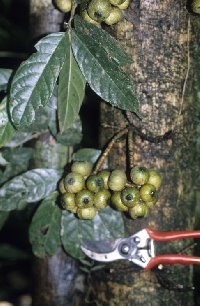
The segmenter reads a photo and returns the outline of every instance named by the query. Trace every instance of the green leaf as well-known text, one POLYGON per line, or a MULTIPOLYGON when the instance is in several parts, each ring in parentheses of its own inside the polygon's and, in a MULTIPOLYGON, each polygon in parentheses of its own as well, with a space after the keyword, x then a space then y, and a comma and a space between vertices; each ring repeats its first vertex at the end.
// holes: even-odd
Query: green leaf
POLYGON ((56 191, 47 198, 43 200, 33 217, 30 227, 29 231, 29 235, 30 243, 32 244, 32 248, 34 255, 42 258, 49 255, 51 256, 55 254, 58 248, 61 244, 60 236, 61 218, 62 213, 60 208, 56 204, 56 200, 58 195, 56 191))
POLYGON ((81 220, 77 218, 73 214, 63 210, 62 216, 61 227, 61 238, 64 249, 69 254, 73 257, 80 259, 84 257, 84 255, 80 248, 81 242, 83 239, 94 240, 110 240, 115 239, 120 237, 124 237, 124 226, 122 217, 120 212, 115 211, 109 207, 102 210, 98 214, 94 219, 90 220, 81 220))
POLYGON ((90 36, 85 34, 81 27, 77 30, 72 32, 72 46, 74 54, 77 61, 82 72, 90 86, 102 99, 108 102, 112 105, 119 108, 124 110, 128 110, 137 113, 138 111, 138 101, 133 91, 133 86, 127 74, 121 70, 121 69, 100 44, 94 43, 90 36))
POLYGON ((81 122, 79 116, 73 123, 71 127, 66 130, 61 134, 62 133, 58 133, 55 137, 57 141, 58 142, 64 145, 69 146, 73 146, 79 144, 81 144, 80 143, 82 139, 82 127, 81 122))
POLYGON ((71 38, 68 32, 67 40, 66 57, 65 62, 59 76, 58 99, 58 116, 60 132, 63 133, 66 129, 70 128, 73 123, 78 116, 79 111, 83 101, 85 93, 85 86, 86 82, 73 55, 71 48, 71 38))
POLYGON ((4 157, 7 162, 7 164, 0 178, 0 184, 4 183, 15 176, 20 174, 28 169, 30 159, 31 159, 34 150, 30 148, 27 148, 23 147, 21 148, 11 149, 7 149, 2 152, 2 156, 4 157))
POLYGON ((12 81, 10 95, 10 110, 11 118, 15 126, 19 128, 30 125, 35 119, 35 112, 40 107, 44 107, 49 101, 51 97, 60 71, 64 62, 66 54, 66 40, 65 33, 54 33, 48 35, 40 40, 35 46, 37 50, 37 52, 33 54, 25 61, 19 67, 12 81))
POLYGON ((13 71, 12 69, 8 69, 0 68, 0 91, 4 90, 5 91, 7 89, 8 83, 10 79, 11 75, 13 71))
POLYGON ((9 216, 10 213, 9 212, 1 211, 0 212, 0 230, 1 230, 9 216))
POLYGON ((98 48, 103 48, 108 55, 110 57, 119 65, 124 65, 131 64, 132 60, 130 56, 124 50, 121 44, 113 37, 107 32, 101 28, 100 28, 93 24, 87 22, 83 20, 80 16, 76 15, 75 18, 75 28, 77 32, 82 32, 82 34, 85 38, 86 40, 89 38, 96 44, 100 47, 98 48))
POLYGON ((5 97, 1 103, 0 106, 0 147, 4 146, 10 139, 13 135, 15 132, 15 131, 12 125, 9 120, 7 110, 7 97, 5 97))
POLYGON ((91 148, 84 148, 79 150, 73 154, 73 160, 76 161, 86 161, 94 163, 97 161, 101 154, 101 150, 99 150, 91 148))
POLYGON ((58 170, 50 169, 35 169, 25 172, 25 173, 14 178, 8 182, 3 185, 0 189, 0 210, 6 211, 10 211, 16 209, 22 209, 28 203, 36 202, 48 196, 52 192, 56 190, 58 180, 61 178, 62 172, 58 170))
POLYGON ((14 148, 21 145, 25 143, 33 138, 34 138, 34 134, 29 132, 17 131, 16 130, 14 134, 11 138, 5 145, 5 146, 10 148, 14 148))

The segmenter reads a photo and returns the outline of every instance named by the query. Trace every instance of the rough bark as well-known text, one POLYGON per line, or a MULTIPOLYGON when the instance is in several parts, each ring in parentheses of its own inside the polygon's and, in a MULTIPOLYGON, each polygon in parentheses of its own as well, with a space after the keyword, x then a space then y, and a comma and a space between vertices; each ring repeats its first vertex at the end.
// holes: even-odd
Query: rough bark
MULTIPOLYGON (((39 259, 35 258, 33 260, 33 306, 48 306, 50 305, 55 306, 74 305, 74 286, 78 272, 78 267, 76 261, 70 257, 61 249, 54 255, 50 258, 39 259)), ((63 21, 63 15, 57 10, 54 7, 51 0, 30 0, 30 29, 31 37, 35 39, 50 32, 56 32, 60 31, 61 22, 63 21)), ((39 137, 34 146, 35 148, 35 153, 32 165, 39 168, 53 168, 62 169, 66 165, 68 156, 68 148, 60 144, 56 143, 52 136, 48 132, 39 137)))
MULTIPOLYGON (((119 129, 129 123, 135 129, 135 145, 134 158, 135 164, 145 165, 150 168, 157 168, 163 177, 163 181, 159 193, 159 201, 146 218, 133 221, 125 217, 127 236, 146 226, 165 231, 176 229, 192 229, 194 222, 194 192, 193 183, 195 163, 195 126, 196 120, 194 98, 196 76, 198 72, 195 68, 194 54, 197 44, 195 33, 198 23, 197 16, 189 14, 186 8, 186 1, 178 0, 163 1, 151 0, 133 0, 127 13, 128 21, 123 21, 115 28, 117 38, 121 41, 132 56, 133 63, 130 68, 136 94, 140 102, 141 119, 130 113, 123 114, 105 104, 102 105, 101 116, 102 132, 101 142, 103 146, 119 129)), ((186 287, 192 287, 192 266, 177 265, 173 266, 166 265, 162 271, 142 271, 136 268, 130 263, 118 262, 107 266, 106 270, 93 274, 90 280, 90 290, 93 294, 94 305, 126 306, 171 305, 194 305, 193 298, 193 292, 186 287)), ((110 168, 126 167, 126 143, 124 139, 116 143, 109 160, 110 168)), ((156 245, 157 253, 176 253, 186 247, 191 242, 180 240, 180 242, 156 245)))

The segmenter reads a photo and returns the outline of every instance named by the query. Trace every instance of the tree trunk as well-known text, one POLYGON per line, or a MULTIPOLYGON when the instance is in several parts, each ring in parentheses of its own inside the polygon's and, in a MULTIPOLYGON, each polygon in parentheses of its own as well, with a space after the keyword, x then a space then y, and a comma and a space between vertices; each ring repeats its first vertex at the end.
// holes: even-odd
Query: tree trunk
MULTIPOLYGON (((74 305, 74 286, 78 272, 77 262, 66 254, 61 248, 55 255, 50 258, 41 259, 35 258, 33 260, 33 306, 55 306, 74 305)), ((46 34, 60 31, 61 24, 63 20, 63 15, 53 7, 51 0, 30 0, 30 27, 31 37, 35 39, 46 34)), ((63 169, 67 162, 68 148, 60 144, 56 143, 52 136, 48 132, 39 137, 35 144, 35 153, 33 162, 34 168, 48 168, 63 169)))
MULTIPOLYGON (((151 209, 147 218, 134 220, 124 217, 127 235, 132 234, 146 226, 163 231, 192 229, 194 224, 194 170, 196 165, 195 150, 195 127, 197 120, 197 111, 194 104, 195 88, 198 73, 194 59, 197 46, 195 31, 198 27, 198 16, 189 14, 186 8, 186 1, 178 0, 165 0, 161 1, 153 0, 133 0, 126 14, 129 21, 123 21, 116 28, 116 36, 124 45, 128 53, 132 55, 133 62, 130 68, 136 94, 139 98, 141 120, 129 111, 125 114, 105 104, 102 104, 101 115, 101 144, 103 145, 119 130, 129 124, 135 130, 134 145, 134 164, 144 165, 150 168, 158 169, 163 178, 162 184, 159 192, 159 202, 151 209)), ((95 294, 91 295, 94 305, 126 306, 171 305, 194 305, 192 288, 192 279, 193 267, 181 265, 166 265, 162 270, 146 271, 137 268, 132 264, 119 261, 112 264, 108 264, 106 269, 91 275, 88 289, 95 294)), ((126 142, 124 138, 115 145, 109 159, 109 168, 126 167, 126 142)), ((156 245, 156 253, 177 253, 186 247, 191 241, 181 240, 177 242, 156 245)))

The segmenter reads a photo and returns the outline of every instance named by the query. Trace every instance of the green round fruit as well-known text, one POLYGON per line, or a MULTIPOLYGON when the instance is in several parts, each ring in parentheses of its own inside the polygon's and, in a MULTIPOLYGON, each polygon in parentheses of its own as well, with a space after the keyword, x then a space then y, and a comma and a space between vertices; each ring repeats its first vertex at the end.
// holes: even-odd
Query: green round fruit
POLYGON ((62 179, 59 183, 58 187, 61 194, 63 194, 67 192, 67 190, 65 188, 64 184, 64 180, 62 179))
POLYGON ((143 185, 140 189, 140 196, 143 201, 148 202, 152 202, 157 196, 157 192, 155 186, 154 186, 150 184, 147 184, 143 185))
POLYGON ((142 166, 135 166, 131 169, 130 174, 130 176, 133 183, 139 186, 143 185, 147 183, 149 178, 149 172, 147 168, 142 166))
POLYGON ((154 199, 151 201, 146 202, 146 205, 150 208, 154 207, 158 200, 158 195, 157 192, 155 197, 154 195, 154 199))
POLYGON ((86 185, 88 189, 89 190, 95 193, 101 190, 102 188, 103 190, 103 179, 97 175, 93 175, 89 176, 86 182, 86 185))
POLYGON ((146 217, 148 213, 148 206, 143 203, 142 204, 138 204, 135 206, 131 208, 129 208, 129 214, 133 220, 134 219, 141 217, 146 217))
POLYGON ((94 203, 94 195, 91 191, 87 190, 82 190, 76 194, 75 198, 75 202, 78 208, 79 206, 79 208, 86 207, 92 207, 94 203))
POLYGON ((98 22, 102 22, 103 21, 110 15, 111 11, 111 5, 109 1, 110 0, 92 0, 89 4, 87 11, 89 16, 94 20, 98 22))
POLYGON ((120 5, 126 1, 124 0, 109 0, 112 5, 116 6, 120 5))
POLYGON ((126 0, 121 4, 117 6, 122 10, 123 10, 127 9, 130 3, 130 0, 126 0))
POLYGON ((103 21, 108 25, 112 25, 117 23, 123 19, 123 15, 122 11, 118 8, 116 7, 112 7, 112 9, 110 15, 103 21))
POLYGON ((76 193, 80 191, 84 188, 85 184, 85 182, 84 178, 81 174, 77 173, 70 172, 64 179, 64 186, 67 191, 71 193, 76 193))
POLYGON ((161 178, 160 174, 155 170, 151 169, 149 171, 149 175, 148 184, 151 184, 155 186, 157 190, 160 187, 161 183, 161 178))
POLYGON ((78 208, 77 213, 78 217, 81 219, 85 219, 87 220, 92 219, 96 216, 97 210, 95 207, 88 207, 86 208, 78 208))
POLYGON ((55 4, 58 9, 62 12, 66 13, 71 11, 72 5, 72 0, 55 0, 55 4))
POLYGON ((140 194, 138 189, 134 187, 130 187, 126 188, 122 191, 121 195, 121 199, 123 204, 130 208, 135 206, 140 200, 140 194))
POLYGON ((111 201, 112 205, 116 210, 122 211, 126 212, 124 211, 128 211, 128 207, 122 203, 121 196, 121 192, 119 191, 116 192, 115 191, 111 197, 111 201))
POLYGON ((98 176, 102 178, 103 180, 103 185, 104 189, 108 189, 109 188, 108 185, 108 180, 110 175, 110 171, 108 170, 101 170, 98 174, 98 176))
POLYGON ((109 188, 113 191, 120 191, 124 188, 127 181, 126 175, 124 171, 120 170, 117 169, 117 170, 112 171, 108 180, 108 184, 109 188))
POLYGON ((106 207, 111 196, 111 193, 106 189, 102 189, 104 190, 101 190, 95 194, 94 199, 94 205, 97 209, 101 209, 106 207))
POLYGON ((199 14, 200 14, 200 1, 198 0, 193 0, 191 6, 193 12, 199 14))
POLYGON ((76 213, 77 209, 77 207, 75 201, 75 194, 66 192, 62 196, 62 207, 67 210, 71 212, 76 213))
POLYGON ((85 161, 77 161, 72 164, 71 169, 72 172, 81 174, 84 177, 88 177, 90 174, 92 170, 93 166, 93 164, 89 162, 85 161))
POLYGON ((100 23, 96 21, 91 18, 90 17, 88 14, 87 10, 86 9, 81 12, 81 16, 86 22, 94 24, 98 26, 100 25, 100 23))

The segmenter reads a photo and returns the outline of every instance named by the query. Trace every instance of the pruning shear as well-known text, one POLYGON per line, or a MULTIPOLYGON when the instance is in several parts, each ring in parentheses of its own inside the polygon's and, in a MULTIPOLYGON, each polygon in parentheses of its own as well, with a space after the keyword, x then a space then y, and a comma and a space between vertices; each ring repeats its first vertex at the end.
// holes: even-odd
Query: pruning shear
POLYGON ((161 264, 200 264, 200 257, 193 256, 180 254, 167 254, 155 256, 155 252, 154 241, 164 242, 176 240, 184 238, 200 238, 200 230, 192 231, 180 231, 160 232, 147 227, 132 235, 127 238, 121 238, 111 241, 97 241, 83 240, 81 246, 82 251, 89 257, 94 260, 102 262, 111 262, 120 259, 128 260, 141 267, 147 270, 149 270, 161 264))

